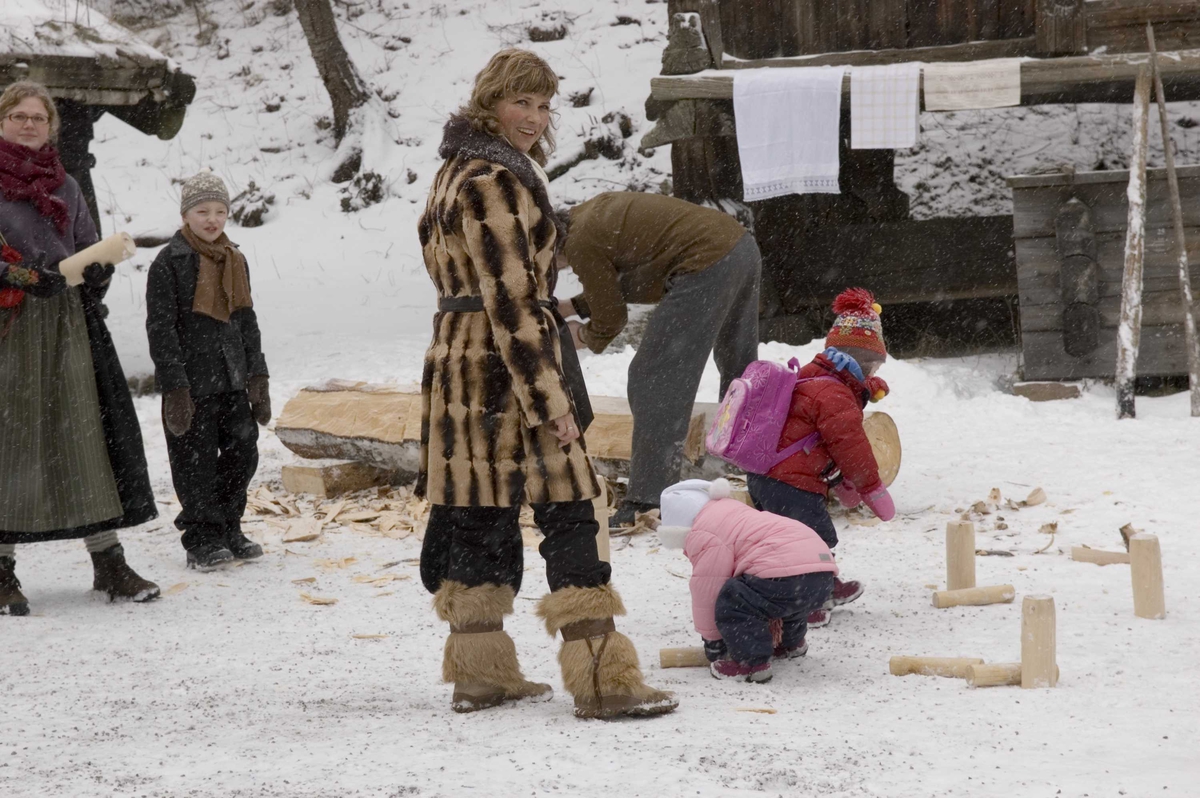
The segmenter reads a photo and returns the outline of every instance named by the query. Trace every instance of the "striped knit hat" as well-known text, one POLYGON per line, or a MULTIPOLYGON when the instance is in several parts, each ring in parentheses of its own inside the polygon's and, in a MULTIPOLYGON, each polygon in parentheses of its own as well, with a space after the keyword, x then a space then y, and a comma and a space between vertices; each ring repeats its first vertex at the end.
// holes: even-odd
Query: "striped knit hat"
POLYGON ((886 357, 887 354, 880 317, 883 308, 875 302, 872 292, 862 288, 851 288, 842 292, 834 301, 832 307, 837 316, 826 338, 826 347, 855 347, 872 351, 886 357))
POLYGON ((183 185, 181 193, 181 201, 180 214, 184 216, 191 208, 208 201, 221 201, 228 209, 230 202, 228 192, 224 183, 219 177, 209 170, 205 169, 188 179, 183 185))

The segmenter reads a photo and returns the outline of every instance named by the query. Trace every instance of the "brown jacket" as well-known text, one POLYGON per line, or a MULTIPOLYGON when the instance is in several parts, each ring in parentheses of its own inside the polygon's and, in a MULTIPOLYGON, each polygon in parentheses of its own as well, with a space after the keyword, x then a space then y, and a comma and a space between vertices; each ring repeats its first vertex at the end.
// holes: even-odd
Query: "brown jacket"
POLYGON ((440 297, 483 297, 483 312, 439 312, 434 317, 434 338, 426 354, 422 382, 423 422, 418 490, 433 504, 460 506, 506 506, 591 499, 600 491, 581 439, 561 449, 547 422, 575 411, 561 367, 560 341, 554 318, 539 302, 550 300, 553 282, 553 260, 558 233, 545 189, 523 155, 502 141, 450 120, 440 152, 447 159, 436 176, 418 230, 426 267, 440 297))
POLYGON ((581 329, 581 337, 591 350, 600 354, 627 323, 627 303, 656 303, 662 298, 671 277, 702 271, 727 255, 746 232, 737 220, 723 212, 664 195, 629 192, 603 193, 571 209, 569 234, 564 250, 566 258, 583 285, 583 293, 571 299, 578 314, 590 322, 581 329))

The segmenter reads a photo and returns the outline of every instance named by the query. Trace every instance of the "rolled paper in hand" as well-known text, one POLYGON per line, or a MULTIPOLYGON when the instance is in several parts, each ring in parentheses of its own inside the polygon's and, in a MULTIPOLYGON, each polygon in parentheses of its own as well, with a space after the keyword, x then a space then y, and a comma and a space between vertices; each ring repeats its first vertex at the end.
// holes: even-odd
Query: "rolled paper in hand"
POLYGON ((83 270, 92 263, 99 263, 105 265, 121 263, 134 255, 137 249, 133 239, 129 234, 123 232, 112 235, 89 247, 61 261, 58 268, 69 286, 77 286, 83 283, 83 270))

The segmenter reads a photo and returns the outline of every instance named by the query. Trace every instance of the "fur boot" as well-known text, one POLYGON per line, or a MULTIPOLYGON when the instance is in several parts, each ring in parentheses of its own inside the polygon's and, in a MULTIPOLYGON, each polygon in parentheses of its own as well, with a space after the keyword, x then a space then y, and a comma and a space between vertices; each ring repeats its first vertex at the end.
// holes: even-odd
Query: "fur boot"
POLYGON ((491 584, 468 587, 459 582, 446 579, 434 597, 434 607, 440 619, 449 623, 451 631, 445 645, 442 680, 455 685, 451 706, 455 712, 466 713, 521 699, 548 700, 553 696, 550 685, 526 681, 521 673, 513 640, 503 629, 503 616, 513 612, 514 593, 510 587, 491 584))
POLYGON ((613 616, 626 614, 619 595, 610 585, 591 588, 569 587, 547 594, 539 603, 537 611, 552 636, 562 631, 563 643, 559 656, 565 688, 574 696, 576 718, 610 718, 622 715, 647 716, 669 713, 679 705, 672 693, 653 689, 644 683, 636 650, 631 640, 614 629, 613 616))

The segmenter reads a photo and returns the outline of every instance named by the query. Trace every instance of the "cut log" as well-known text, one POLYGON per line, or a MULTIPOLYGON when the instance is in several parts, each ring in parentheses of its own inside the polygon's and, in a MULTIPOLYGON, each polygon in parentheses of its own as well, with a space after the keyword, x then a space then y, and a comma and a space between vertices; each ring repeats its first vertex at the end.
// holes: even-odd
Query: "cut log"
POLYGON ((947 524, 946 535, 947 591, 954 591, 976 587, 975 560, 975 528, 971 521, 952 521, 947 524))
POLYGON ((1160 544, 1156 535, 1138 534, 1130 538, 1130 550, 1131 574, 1135 615, 1142 618, 1153 619, 1162 619, 1166 616, 1160 544))
MULTIPOLYGON (((1022 684, 1022 667, 1020 663, 998 663, 994 664, 971 665, 968 669, 967 680, 969 687, 1018 686, 1022 684)), ((1059 673, 1056 665, 1056 682, 1059 673)))
POLYGON ((1071 552, 1071 559, 1075 561, 1091 563, 1103 566, 1113 564, 1130 564, 1130 555, 1126 552, 1118 552, 1095 549, 1085 546, 1074 546, 1071 552))
POLYGON ((1053 596, 1026 596, 1023 601, 1021 643, 1022 688, 1032 688, 1053 687, 1057 684, 1058 670, 1056 663, 1056 616, 1053 596))
POLYGON ((998 603, 1011 603, 1015 596, 1015 588, 1011 585, 995 585, 954 590, 936 591, 932 594, 932 602, 934 607, 939 609, 957 606, 980 606, 998 603))
POLYGON ((660 667, 665 668, 694 667, 709 667, 709 662, 702 647, 686 647, 684 648, 666 648, 660 649, 660 667))
POLYGON ((1076 383, 1054 382, 1018 382, 1013 384, 1013 391, 1014 395, 1025 397, 1034 402, 1052 401, 1079 398, 1082 394, 1080 385, 1076 383))
POLYGON ((980 658, 962 658, 907 656, 893 656, 889 661, 889 670, 892 675, 902 676, 915 674, 920 675, 939 676, 951 678, 966 678, 969 666, 983 664, 984 660, 980 658))
POLYGON ((322 461, 311 463, 286 465, 282 467, 282 481, 285 489, 291 493, 305 493, 321 498, 329 498, 374 487, 392 484, 394 475, 391 471, 368 464, 351 461, 322 461))

